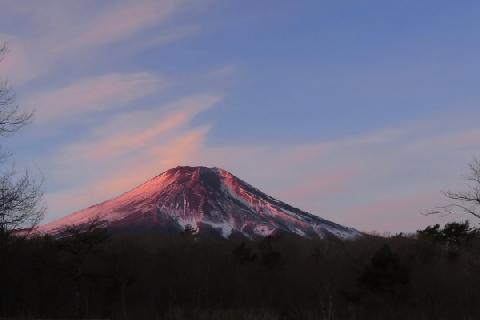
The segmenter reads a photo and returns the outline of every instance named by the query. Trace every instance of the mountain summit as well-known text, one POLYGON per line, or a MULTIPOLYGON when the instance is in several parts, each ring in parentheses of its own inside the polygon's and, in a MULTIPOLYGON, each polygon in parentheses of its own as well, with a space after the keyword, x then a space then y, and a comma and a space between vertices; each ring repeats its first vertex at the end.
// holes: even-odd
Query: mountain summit
POLYGON ((188 227, 200 233, 209 232, 217 232, 226 238, 235 233, 251 236, 266 236, 278 232, 294 233, 300 236, 323 236, 331 235, 343 238, 352 238, 361 234, 356 230, 339 225, 291 206, 269 196, 225 170, 217 168, 179 166, 164 172, 130 191, 112 199, 71 214, 65 217, 39 227, 39 232, 55 234, 65 226, 82 225, 96 218, 104 221, 109 229, 150 228, 165 232, 180 231, 188 227))

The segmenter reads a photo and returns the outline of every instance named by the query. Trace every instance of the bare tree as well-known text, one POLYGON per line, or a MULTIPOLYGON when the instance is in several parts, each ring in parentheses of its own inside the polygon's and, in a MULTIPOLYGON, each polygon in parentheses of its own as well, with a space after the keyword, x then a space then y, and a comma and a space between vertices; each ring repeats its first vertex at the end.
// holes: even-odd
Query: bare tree
POLYGON ((25 227, 28 231, 38 224, 43 217, 45 209, 41 203, 43 194, 40 188, 40 184, 30 177, 27 172, 19 177, 17 177, 15 170, 11 169, 0 177, 0 234, 2 238, 10 235, 15 230, 21 227, 25 227))
MULTIPOLYGON (((21 227, 31 229, 38 224, 43 216, 45 209, 41 203, 42 196, 41 187, 41 183, 37 183, 27 172, 21 175, 17 174, 13 166, 0 175, 0 242, 4 243, 13 230, 21 227)), ((6 80, 0 83, 0 137, 7 137, 17 132, 26 125, 30 123, 33 116, 33 112, 25 112, 21 110, 16 102, 15 94, 11 87, 6 80)), ((0 46, 0 63, 3 58, 7 49, 6 44, 0 46)), ((5 152, 0 152, 0 162, 5 164, 6 159, 9 155, 5 152)))
MULTIPOLYGON (((33 112, 25 112, 20 110, 18 105, 16 102, 16 97, 14 92, 6 79, 0 82, 0 136, 6 136, 13 134, 19 130, 23 127, 31 122, 33 116, 33 112)), ((5 44, 0 46, 0 63, 7 52, 7 48, 5 44)))
POLYGON ((445 213, 450 214, 459 212, 465 213, 473 217, 480 219, 480 160, 476 158, 469 164, 469 174, 466 179, 470 183, 467 191, 459 192, 448 191, 443 194, 448 198, 453 201, 453 203, 437 208, 437 210, 431 212, 431 214, 440 213, 445 213))

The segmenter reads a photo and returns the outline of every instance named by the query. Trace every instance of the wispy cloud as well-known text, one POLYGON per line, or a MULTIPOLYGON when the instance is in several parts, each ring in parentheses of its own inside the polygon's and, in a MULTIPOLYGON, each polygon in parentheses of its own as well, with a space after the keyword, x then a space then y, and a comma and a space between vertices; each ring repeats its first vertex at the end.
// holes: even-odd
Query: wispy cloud
POLYGON ((29 57, 29 51, 21 41, 21 40, 13 36, 5 35, 0 35, 0 45, 7 44, 7 50, 0 63, 0 76, 4 79, 0 79, 3 80, 7 79, 14 84, 24 83, 32 78, 35 72, 31 72, 33 67, 29 57))
POLYGON ((162 33, 153 37, 144 40, 137 43, 137 48, 145 48, 161 46, 183 39, 194 34, 199 31, 200 27, 193 25, 189 25, 187 26, 182 26, 166 30, 162 33))
POLYGON ((90 136, 87 136, 83 142, 70 144, 64 152, 64 157, 71 159, 80 158, 85 161, 111 161, 118 157, 130 152, 141 150, 157 143, 185 128, 196 115, 214 106, 222 98, 217 95, 195 95, 197 96, 188 97, 167 105, 149 110, 136 111, 123 113, 113 118, 103 126, 93 130, 90 136))
POLYGON ((130 1, 113 7, 108 7, 102 12, 79 26, 79 28, 73 30, 74 36, 59 44, 53 48, 53 52, 60 52, 82 50, 105 45, 121 40, 128 39, 136 33, 146 28, 163 22, 172 16, 183 3, 183 1, 175 1, 171 0, 153 1, 130 1))
POLYGON ((30 103, 37 109, 37 121, 42 122, 57 120, 65 118, 99 112, 122 106, 131 101, 135 100, 158 90, 166 83, 154 75, 147 73, 134 73, 132 74, 111 74, 79 80, 67 86, 38 94, 33 96, 30 103))
POLYGON ((57 66, 59 61, 77 61, 88 56, 92 57, 99 53, 108 46, 126 41, 130 41, 122 51, 130 52, 136 48, 141 49, 150 46, 166 44, 186 37, 198 30, 198 26, 188 25, 181 25, 169 26, 150 34, 143 34, 144 31, 161 27, 174 17, 195 4, 188 0, 150 0, 136 1, 122 0, 114 3, 88 2, 90 1, 77 2, 65 1, 61 3, 49 3, 34 1, 25 1, 21 4, 17 1, 6 1, 0 13, 0 18, 6 19, 11 15, 27 21, 21 29, 0 35, 0 41, 8 41, 10 48, 10 55, 0 68, 1 75, 9 75, 18 85, 42 75, 51 74, 57 66))

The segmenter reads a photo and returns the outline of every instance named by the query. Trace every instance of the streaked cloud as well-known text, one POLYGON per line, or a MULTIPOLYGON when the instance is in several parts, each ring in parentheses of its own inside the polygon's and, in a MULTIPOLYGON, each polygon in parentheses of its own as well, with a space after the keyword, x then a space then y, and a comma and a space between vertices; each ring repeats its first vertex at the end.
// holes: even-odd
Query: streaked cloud
POLYGON ((41 93, 36 95, 31 98, 31 105, 37 109, 37 121, 42 122, 64 120, 69 117, 77 116, 104 111, 113 108, 117 108, 123 106, 127 103, 159 90, 165 82, 152 74, 141 72, 143 73, 121 74, 110 74, 78 80, 71 84, 66 86, 41 93))
POLYGON ((167 44, 184 38, 195 33, 199 26, 191 25, 179 25, 166 27, 157 31, 153 34, 142 35, 143 32, 155 27, 160 27, 178 14, 191 7, 198 7, 203 1, 196 3, 189 0, 146 0, 138 1, 123 0, 107 3, 85 1, 79 2, 73 1, 53 2, 24 1, 21 5, 16 1, 7 1, 2 6, 4 15, 18 16, 27 21, 18 33, 13 32, 0 34, 0 41, 8 41, 10 49, 10 55, 0 67, 1 74, 8 75, 18 86, 41 75, 50 75, 57 67, 60 61, 78 61, 88 56, 92 58, 110 45, 125 41, 130 41, 119 54, 149 47, 167 44), (91 7, 96 7, 96 11, 92 12, 91 7))
POLYGON ((29 57, 29 52, 25 45, 17 38, 12 36, 0 34, 0 46, 7 45, 7 50, 0 61, 0 75, 3 79, 0 80, 8 79, 13 84, 17 84, 25 82, 31 79, 34 73, 32 70, 33 67, 29 57))
POLYGON ((212 107, 220 101, 221 97, 217 95, 198 95, 182 99, 158 108, 147 110, 135 111, 123 113, 111 119, 103 126, 92 131, 91 135, 86 137, 85 141, 67 146, 67 147, 62 157, 67 157, 67 161, 73 158, 79 158, 85 161, 111 161, 118 157, 131 152, 144 149, 154 144, 186 127, 196 115, 212 107))
POLYGON ((165 30, 164 32, 151 38, 148 38, 138 43, 136 47, 145 48, 161 46, 183 39, 194 34, 199 31, 200 27, 193 25, 187 25, 165 30))
POLYGON ((136 33, 150 26, 162 23, 174 14, 184 1, 165 0, 161 1, 131 1, 125 2, 113 7, 108 7, 100 13, 83 23, 78 25, 78 29, 73 28, 74 36, 61 42, 53 48, 53 52, 60 52, 80 50, 84 50, 93 47, 103 46, 121 40, 128 39, 136 33))

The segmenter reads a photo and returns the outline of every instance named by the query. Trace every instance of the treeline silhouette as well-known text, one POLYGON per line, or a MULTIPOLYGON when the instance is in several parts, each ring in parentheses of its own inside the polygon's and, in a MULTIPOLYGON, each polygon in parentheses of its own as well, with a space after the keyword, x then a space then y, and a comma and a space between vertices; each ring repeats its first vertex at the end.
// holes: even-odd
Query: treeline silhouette
POLYGON ((478 230, 465 223, 453 223, 444 227, 432 226, 413 235, 397 235, 388 238, 368 235, 353 241, 345 241, 334 238, 320 239, 306 239, 282 234, 270 237, 255 239, 234 238, 227 240, 213 236, 197 236, 190 230, 174 235, 163 236, 153 233, 138 233, 110 235, 103 228, 68 229, 61 239, 46 236, 32 238, 12 237, 1 245, 0 282, 0 317, 35 318, 56 318, 171 319, 446 319, 480 319, 480 242, 478 230))

